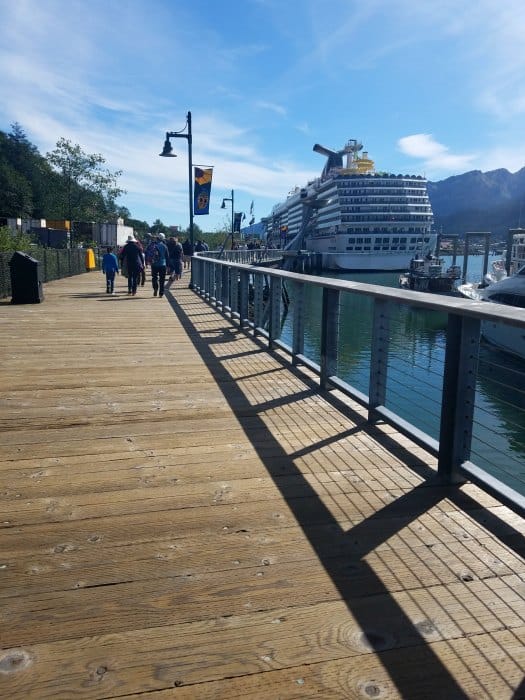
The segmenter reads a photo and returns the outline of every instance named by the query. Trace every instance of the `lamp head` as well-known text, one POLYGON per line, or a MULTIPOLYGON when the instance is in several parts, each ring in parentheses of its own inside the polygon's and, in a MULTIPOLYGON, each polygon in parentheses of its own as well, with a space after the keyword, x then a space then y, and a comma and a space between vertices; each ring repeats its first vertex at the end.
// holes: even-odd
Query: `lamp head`
POLYGON ((172 146, 168 137, 166 137, 163 148, 162 152, 159 155, 163 157, 177 157, 175 153, 172 152, 173 150, 172 146))
POLYGON ((221 205, 222 210, 223 209, 227 208, 226 207, 224 198, 221 205))

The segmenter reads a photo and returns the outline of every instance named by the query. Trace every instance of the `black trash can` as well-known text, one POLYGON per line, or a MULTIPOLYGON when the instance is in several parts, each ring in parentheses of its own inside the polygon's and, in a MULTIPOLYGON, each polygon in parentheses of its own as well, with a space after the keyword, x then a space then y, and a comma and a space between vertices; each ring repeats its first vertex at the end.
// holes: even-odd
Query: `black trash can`
POLYGON ((9 262, 11 282, 12 296, 11 303, 16 304, 25 304, 38 303, 42 302, 44 298, 39 260, 33 258, 26 253, 16 251, 9 262))

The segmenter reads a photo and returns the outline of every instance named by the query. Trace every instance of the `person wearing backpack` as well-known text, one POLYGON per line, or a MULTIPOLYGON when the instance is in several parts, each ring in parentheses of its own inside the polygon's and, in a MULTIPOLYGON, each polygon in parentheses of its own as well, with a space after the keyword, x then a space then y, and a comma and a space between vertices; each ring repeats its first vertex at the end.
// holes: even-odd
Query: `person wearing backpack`
POLYGON ((148 255, 151 268, 151 275, 153 291, 153 296, 163 297, 169 254, 168 249, 165 243, 165 235, 161 233, 156 234, 154 243, 150 250, 148 255))

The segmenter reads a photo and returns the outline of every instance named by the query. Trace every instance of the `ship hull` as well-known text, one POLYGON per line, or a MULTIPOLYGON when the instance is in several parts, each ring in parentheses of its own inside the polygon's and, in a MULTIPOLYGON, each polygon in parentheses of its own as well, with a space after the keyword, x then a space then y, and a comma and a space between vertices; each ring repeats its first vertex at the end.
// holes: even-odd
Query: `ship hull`
POLYGON ((390 250, 384 251, 375 251, 372 238, 372 250, 349 253, 342 249, 347 236, 333 236, 329 238, 325 237, 319 239, 313 238, 307 238, 305 242, 305 248, 308 252, 320 254, 322 268, 326 270, 357 271, 365 271, 369 272, 380 271, 402 271, 407 270, 416 251, 424 256, 434 251, 437 241, 437 234, 428 234, 424 243, 420 239, 409 246, 409 250, 399 251, 390 250))
POLYGON ((411 254, 374 254, 368 255, 327 253, 311 250, 311 252, 320 252, 322 259, 322 268, 328 270, 357 271, 367 271, 371 272, 380 271, 405 271, 410 264, 411 254))

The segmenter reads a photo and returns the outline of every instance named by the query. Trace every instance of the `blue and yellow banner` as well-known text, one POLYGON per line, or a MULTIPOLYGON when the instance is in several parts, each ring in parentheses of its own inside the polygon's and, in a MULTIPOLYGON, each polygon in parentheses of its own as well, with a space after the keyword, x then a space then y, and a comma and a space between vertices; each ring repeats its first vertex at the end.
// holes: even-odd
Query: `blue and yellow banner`
POLYGON ((201 168, 195 165, 194 170, 194 215, 205 215, 209 214, 210 199, 213 168, 201 168))
POLYGON ((234 215, 234 222, 233 231, 236 232, 240 232, 241 228, 241 223, 243 215, 243 212, 237 213, 237 211, 234 215))

